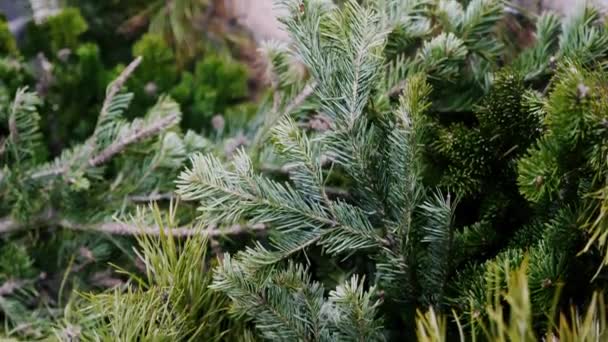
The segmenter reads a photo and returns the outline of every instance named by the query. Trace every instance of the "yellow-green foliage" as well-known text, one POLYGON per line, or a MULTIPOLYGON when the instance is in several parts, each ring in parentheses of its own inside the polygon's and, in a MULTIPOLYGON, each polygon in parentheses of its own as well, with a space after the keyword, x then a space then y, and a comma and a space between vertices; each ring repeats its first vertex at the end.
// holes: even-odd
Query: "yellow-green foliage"
MULTIPOLYGON (((83 298, 72 303, 74 311, 69 312, 65 320, 56 330, 57 336, 66 336, 70 326, 81 326, 84 338, 119 341, 223 341, 230 340, 239 341, 245 333, 242 326, 237 325, 229 319, 226 311, 228 307, 227 297, 208 288, 213 278, 212 259, 207 256, 209 245, 204 233, 183 240, 174 237, 172 231, 178 224, 176 217, 177 207, 172 205, 168 214, 163 214, 155 204, 148 210, 140 209, 131 222, 141 229, 152 221, 160 230, 160 236, 150 236, 143 234, 137 238, 138 244, 136 254, 145 269, 143 279, 136 274, 132 274, 133 283, 124 290, 118 288, 102 294, 85 294, 83 298)), ((204 229, 199 226, 194 229, 204 229)))
POLYGON ((448 317, 438 313, 431 308, 425 312, 418 310, 416 322, 418 342, 471 341, 475 340, 504 342, 511 341, 523 342, 546 341, 584 342, 603 341, 608 338, 608 321, 606 315, 608 308, 605 304, 603 295, 596 292, 586 305, 586 310, 580 312, 574 305, 569 312, 556 315, 556 301, 549 317, 548 329, 540 335, 535 333, 534 315, 528 276, 528 261, 526 257, 519 267, 512 269, 509 265, 505 265, 505 271, 493 272, 491 284, 506 282, 507 286, 505 291, 492 286, 487 286, 485 311, 487 315, 474 315, 465 319, 471 322, 470 330, 465 329, 460 317, 454 312, 451 318, 457 322, 457 331, 451 332, 446 329, 448 317))
POLYGON ((19 54, 16 42, 12 34, 9 29, 9 26, 5 18, 0 18, 0 55, 15 55, 19 54))
POLYGON ((48 30, 49 37, 51 42, 51 48, 53 52, 57 52, 63 48, 74 49, 78 44, 80 35, 87 31, 88 26, 81 14, 79 9, 75 8, 66 8, 56 15, 49 18, 43 26, 43 30, 48 30))
POLYGON ((134 83, 139 82, 137 86, 144 87, 149 82, 153 82, 157 88, 157 93, 166 92, 176 81, 178 76, 174 53, 163 37, 155 34, 147 33, 140 38, 133 47, 132 52, 134 57, 143 56, 143 62, 130 81, 134 83))
POLYGON ((225 114, 231 107, 241 104, 248 97, 248 73, 246 67, 226 54, 210 52, 205 54, 194 66, 192 71, 178 71, 173 50, 167 43, 163 37, 152 33, 147 33, 133 47, 133 56, 143 56, 142 64, 128 84, 132 91, 136 93, 139 100, 134 104, 134 108, 145 107, 159 94, 168 92, 179 102, 184 110, 183 126, 197 130, 210 127, 210 118, 217 114, 225 114))

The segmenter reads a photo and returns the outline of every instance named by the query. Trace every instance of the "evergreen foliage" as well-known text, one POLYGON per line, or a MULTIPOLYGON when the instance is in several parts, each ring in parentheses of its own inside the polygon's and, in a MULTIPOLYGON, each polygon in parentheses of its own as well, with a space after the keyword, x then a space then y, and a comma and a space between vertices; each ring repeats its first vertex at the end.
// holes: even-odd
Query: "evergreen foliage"
POLYGON ((145 269, 145 277, 141 278, 136 274, 132 275, 133 283, 125 290, 117 288, 101 294, 87 294, 73 302, 63 321, 55 329, 55 333, 59 339, 80 338, 88 340, 118 340, 122 341, 141 340, 166 340, 211 341, 240 340, 246 336, 245 328, 236 322, 229 321, 224 313, 226 298, 218 296, 209 289, 213 276, 209 266, 207 254, 209 240, 203 235, 197 235, 180 242, 173 234, 178 224, 176 214, 177 207, 172 205, 168 214, 164 215, 156 205, 147 210, 140 208, 130 221, 143 232, 151 217, 160 230, 160 235, 153 237, 144 234, 137 237, 138 247, 136 254, 145 269), (77 336, 68 336, 76 326, 80 331, 77 336))
MULTIPOLYGON (((162 192, 171 189, 170 174, 180 167, 187 153, 201 149, 200 138, 191 132, 185 136, 172 129, 179 123, 181 113, 177 104, 168 97, 161 97, 145 116, 130 122, 125 120, 122 115, 132 98, 132 94, 121 92, 122 84, 140 60, 135 60, 119 78, 108 87, 107 95, 92 136, 82 143, 64 151, 57 158, 47 159, 40 129, 38 109, 41 103, 39 97, 25 89, 20 89, 11 103, 6 106, 2 116, 9 133, 2 145, 2 170, 0 174, 0 192, 3 199, 1 210, 4 217, 0 226, 3 234, 44 227, 55 227, 80 230, 96 228, 90 227, 104 222, 116 212, 129 210, 124 206, 130 195, 158 191, 162 192)), ((35 284, 37 275, 31 259, 21 259, 15 272, 6 272, 6 278, 35 284), (29 271, 29 277, 22 280, 21 266, 29 271)), ((83 236, 82 249, 88 251, 90 261, 104 258, 104 243, 97 247, 91 240, 93 250, 87 250, 87 237, 83 236), (101 248, 100 255, 96 255, 96 248, 101 248)), ((1 248, 4 253, 9 253, 12 248, 10 244, 1 248)), ((35 318, 25 317, 17 323, 23 324, 35 318)), ((31 249, 42 248, 37 241, 33 243, 31 249)), ((67 252, 79 248, 65 246, 67 252)), ((30 245, 25 237, 23 241, 25 246, 30 245)), ((34 250, 28 250, 26 256, 34 250)), ((22 240, 16 237, 15 242, 22 240)))
MULTIPOLYGON (((549 330, 541 336, 537 336, 532 325, 533 319, 533 313, 530 301, 530 292, 527 274, 528 261, 526 258, 518 269, 506 268, 504 273, 496 272, 492 277, 494 281, 503 278, 507 285, 504 291, 489 288, 487 293, 486 310, 489 314, 489 322, 481 322, 480 334, 484 340, 493 341, 543 341, 558 338, 564 341, 590 341, 603 340, 608 332, 606 328, 606 317, 604 299, 602 294, 595 293, 587 307, 584 311, 572 306, 568 313, 562 313, 551 322, 549 330), (510 314, 505 315, 505 307, 510 314)), ((465 331, 457 316, 453 317, 458 323, 458 333, 453 335, 448 334, 446 317, 439 315, 432 308, 425 312, 417 312, 416 328, 417 340, 422 341, 436 341, 457 340, 462 341, 475 340, 476 335, 465 331)), ((472 319, 477 320, 478 316, 472 319)))
POLYGON ((534 43, 514 47, 505 37, 515 9, 502 0, 377 0, 333 2, 325 0, 280 0, 287 13, 281 20, 290 34, 290 43, 268 42, 262 48, 272 92, 258 111, 242 102, 249 97, 247 69, 224 54, 182 49, 193 34, 179 24, 201 9, 188 0, 179 0, 170 17, 161 3, 151 29, 132 46, 133 63, 110 68, 97 44, 85 43, 87 24, 74 8, 31 28, 32 43, 48 57, 38 57, 39 70, 29 71, 23 60, 34 55, 7 50, 1 66, 0 129, 0 234, 0 316, 7 335, 39 340, 50 335, 59 340, 213 340, 342 341, 423 340, 600 340, 606 337, 605 266, 608 262, 605 148, 608 33, 598 10, 581 3, 565 19, 548 12, 537 17, 534 43), (97 112, 97 121, 88 125, 74 118, 86 102, 86 113, 97 112), (162 202, 145 211, 136 204, 156 199, 162 202), (165 198, 187 201, 179 209, 165 198), (36 82, 36 93, 18 83, 36 82), (105 263, 112 262, 119 272, 109 274, 105 263), (52 123, 59 122, 65 131, 58 134, 52 123))
MULTIPOLYGON (((201 221, 216 224, 242 222, 262 223, 273 228, 269 240, 225 258, 214 287, 231 297, 235 311, 252 319, 261 333, 273 339, 322 340, 309 334, 281 335, 285 331, 308 331, 250 309, 254 298, 244 297, 243 289, 271 289, 269 274, 290 270, 292 276, 304 271, 297 264, 311 264, 308 273, 332 285, 354 273, 367 276, 366 286, 378 289, 385 338, 394 339, 409 335, 402 330, 413 321, 416 307, 432 305, 438 311, 452 308, 464 316, 470 328, 482 326, 497 313, 486 307, 487 289, 507 289, 508 281, 492 278, 498 268, 502 274, 522 263, 528 253, 529 304, 535 318, 534 329, 546 331, 555 298, 563 291, 565 297, 582 301, 603 281, 591 279, 600 260, 593 253, 578 257, 585 239, 580 220, 597 171, 581 169, 582 151, 595 151, 602 144, 586 138, 600 126, 583 120, 593 105, 603 109, 601 95, 591 101, 593 83, 571 78, 587 71, 606 76, 597 64, 606 54, 605 29, 599 22, 598 12, 583 5, 561 23, 552 13, 539 16, 537 42, 510 61, 498 34, 504 7, 499 1, 470 1, 465 7, 449 0, 437 6, 425 1, 398 2, 372 1, 362 4, 349 0, 341 8, 323 1, 293 1, 282 1, 291 14, 283 19, 293 41, 291 48, 268 45, 278 94, 292 99, 279 101, 269 142, 278 162, 285 163, 288 179, 274 179, 258 171, 258 162, 241 151, 228 166, 212 155, 194 155, 191 167, 179 176, 178 191, 182 198, 200 203, 201 221), (322 114, 327 126, 322 131, 304 128, 295 120, 322 114), (301 81, 285 63, 294 59, 303 63, 310 78, 301 81), (562 132, 549 142, 553 125, 560 125, 562 132), (329 193, 334 186, 346 186, 347 193, 329 193), (417 32, 408 37, 404 26, 417 32), (577 180, 578 173, 592 178, 577 180), (293 87, 304 90, 294 96, 293 87), (562 159, 568 168, 558 169, 562 159), (335 265, 331 272, 323 264, 335 265), (248 279, 245 285, 235 279, 248 279)), ((292 288, 291 298, 297 298, 301 286, 292 288)), ((316 320, 308 312, 305 322, 316 320)), ((367 321, 371 330, 377 321, 367 321)), ((594 235, 602 244, 603 234, 594 235)))
MULTIPOLYGON (((90 41, 89 35, 104 42, 107 37, 97 37, 101 32, 89 32, 89 25, 81 14, 80 7, 68 7, 40 23, 30 22, 22 49, 24 60, 11 58, 11 64, 19 65, 19 80, 15 80, 15 73, 8 70, 0 75, 3 82, 10 83, 9 94, 26 85, 37 91, 45 100, 45 111, 52 111, 53 115, 43 116, 43 131, 53 154, 59 154, 62 149, 85 139, 92 133, 94 124, 93 120, 78 120, 83 116, 94 117, 100 109, 99 104, 103 101, 105 86, 123 70, 125 61, 139 57, 143 58, 142 64, 128 82, 127 86, 135 95, 128 118, 140 116, 163 94, 170 94, 182 104, 183 114, 182 127, 200 132, 212 132, 210 121, 214 115, 226 115, 242 121, 242 117, 249 118, 249 113, 240 109, 250 98, 249 75, 245 66, 232 58, 225 48, 203 48, 205 44, 201 42, 190 43, 200 45, 197 55, 189 57, 200 59, 178 67, 177 54, 170 42, 155 31, 138 36, 136 41, 124 44, 133 48, 120 55, 127 55, 117 65, 97 41, 90 41), (26 62, 34 58, 34 67, 30 68, 26 62)), ((86 12, 90 10, 88 2, 75 1, 75 5, 81 6, 86 12)), ((14 41, 9 35, 6 46, 14 46, 14 41)), ((109 8, 117 11, 122 9, 119 4, 109 8)))
MULTIPOLYGON (((135 61, 129 65, 115 65, 117 56, 127 63, 131 52, 114 54, 99 47, 117 37, 110 29, 100 38, 99 18, 94 16, 92 25, 85 21, 81 13, 90 14, 84 0, 71 2, 76 7, 50 12, 50 16, 29 24, 24 36, 18 47, 4 20, 0 66, 0 337, 18 337, 31 341, 54 335, 57 340, 82 339, 130 339, 133 335, 143 338, 222 339, 222 336, 233 336, 235 340, 251 335, 227 321, 222 297, 208 291, 204 281, 197 288, 176 288, 175 299, 182 302, 179 311, 197 300, 201 308, 175 318, 176 308, 164 316, 158 310, 168 303, 158 301, 158 296, 174 285, 165 283, 145 292, 125 284, 138 278, 138 257, 130 248, 136 241, 129 236, 160 234, 159 223, 149 217, 137 223, 115 222, 115 218, 134 214, 138 203, 173 198, 173 179, 188 158, 185 157, 196 151, 220 150, 223 139, 230 138, 244 128, 243 118, 251 117, 251 109, 243 110, 243 104, 249 100, 248 76, 243 65, 229 57, 228 51, 206 49, 202 58, 220 70, 220 76, 203 84, 210 93, 216 87, 230 88, 236 96, 222 103, 214 100, 212 113, 192 112, 185 101, 187 123, 185 124, 180 106, 168 95, 188 77, 190 66, 181 72, 175 68, 176 59, 169 45, 160 36, 144 35, 133 49, 135 61), (168 324, 160 327, 153 324, 130 330, 132 322, 112 318, 161 317, 168 324), (235 117, 219 136, 219 128, 210 127, 211 115, 235 117), (109 262, 129 273, 115 273, 108 267, 109 262), (104 315, 108 305, 114 305, 116 316, 104 315), (77 291, 87 292, 86 298, 96 298, 91 302, 78 298, 77 291), (159 82, 164 88, 151 91, 148 83, 159 82), (221 70, 229 70, 235 77, 224 79, 221 70), (168 73, 157 75, 159 66, 168 66, 168 73), (116 287, 112 294, 95 295, 106 289, 116 287), (189 297, 177 291, 195 291, 189 297), (214 133, 206 139, 200 133, 214 133)), ((188 206, 182 206, 172 224, 188 222, 192 217, 188 206)), ((200 229, 186 226, 173 229, 179 238, 198 234, 200 229)), ((192 278, 192 273, 186 273, 187 282, 213 279, 209 273, 207 278, 192 278)), ((201 249, 189 257, 195 258, 208 248, 197 239, 201 249)), ((215 231, 210 234, 214 245, 222 236, 215 231)), ((241 235, 245 229, 232 228, 232 234, 241 235)), ((112 4, 107 6, 112 11, 123 4, 112 4)), ((125 7, 142 7, 133 3, 125 7)), ((195 264, 188 258, 187 266, 195 264)))
POLYGON ((4 17, 0 21, 0 40, 1 44, 0 49, 0 53, 4 56, 8 56, 16 54, 18 50, 15 39, 10 31, 8 23, 4 17))

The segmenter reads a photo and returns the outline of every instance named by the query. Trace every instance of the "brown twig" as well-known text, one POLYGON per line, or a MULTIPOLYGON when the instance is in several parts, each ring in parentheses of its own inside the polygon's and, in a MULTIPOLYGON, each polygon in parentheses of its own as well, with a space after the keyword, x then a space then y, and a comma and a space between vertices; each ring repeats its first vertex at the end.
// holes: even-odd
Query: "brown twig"
POLYGON ((48 210, 34 219, 33 222, 28 223, 24 223, 16 221, 9 217, 0 218, 0 234, 4 234, 14 232, 25 229, 25 225, 37 225, 46 222, 52 221, 55 216, 55 214, 52 210, 48 210))
MULTIPOLYGON (((161 234, 161 229, 156 226, 142 226, 132 225, 120 222, 110 222, 95 224, 86 224, 78 223, 65 219, 57 219, 57 215, 53 211, 49 211, 38 218, 35 223, 31 224, 18 222, 10 218, 6 218, 0 219, 0 234, 14 232, 26 229, 29 226, 34 226, 38 224, 51 225, 56 225, 62 228, 67 229, 81 231, 91 231, 105 233, 113 235, 129 235, 133 236, 142 235, 146 235, 157 236, 161 234)), ((179 227, 168 229, 164 229, 164 233, 170 232, 174 237, 185 237, 199 235, 205 235, 212 239, 224 236, 235 236, 250 233, 262 233, 268 228, 264 225, 239 225, 237 224, 224 229, 208 228, 179 227)))
POLYGON ((134 71, 138 67, 142 60, 142 56, 139 56, 129 64, 113 82, 108 87, 106 92, 106 96, 102 107, 100 116, 106 115, 108 109, 117 93, 121 90, 128 78, 134 71))
POLYGON ((128 199, 133 202, 140 203, 145 203, 157 201, 165 201, 174 199, 178 196, 174 193, 171 192, 167 193, 155 193, 144 195, 136 195, 128 196, 128 199))

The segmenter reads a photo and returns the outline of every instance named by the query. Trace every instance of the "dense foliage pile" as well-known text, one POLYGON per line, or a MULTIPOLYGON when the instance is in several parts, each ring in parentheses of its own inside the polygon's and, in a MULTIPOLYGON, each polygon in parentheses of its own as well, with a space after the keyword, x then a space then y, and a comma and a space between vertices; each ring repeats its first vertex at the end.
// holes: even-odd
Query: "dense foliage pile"
MULTIPOLYGON (((126 55, 107 53, 102 47, 115 36, 120 42, 121 33, 107 30, 102 40, 96 22, 91 28, 80 12, 88 13, 90 2, 82 1, 28 26, 22 42, 17 42, 10 33, 6 20, 1 22, 0 95, 0 315, 4 334, 29 340, 45 337, 65 327, 58 323, 77 295, 75 291, 101 291, 118 285, 122 289, 131 276, 114 273, 114 267, 120 267, 129 272, 140 272, 143 268, 132 248, 138 242, 130 236, 141 234, 137 226, 115 222, 114 216, 127 218, 136 212, 138 205, 159 198, 164 209, 173 195, 174 179, 192 153, 219 150, 236 145, 229 139, 241 141, 242 130, 256 108, 250 102, 249 75, 246 67, 231 57, 228 49, 220 46, 203 48, 204 41, 193 41, 199 51, 177 68, 177 50, 172 41, 152 30, 130 38, 133 42, 120 47, 126 55), (119 56, 121 63, 113 62, 119 56)), ((194 311, 221 311, 222 298, 195 293, 202 306, 194 311)), ((208 318, 214 327, 196 334, 218 338, 226 327, 221 316, 208 318)), ((139 224, 146 226, 145 234, 159 235, 159 226, 149 216, 139 224)), ((193 217, 191 208, 181 206, 179 215, 187 222, 193 217)), ((200 283, 193 289, 180 289, 175 291, 206 291, 206 284, 200 283)), ((193 334, 192 317, 181 333, 193 334)), ((194 267, 193 259, 206 251, 201 247, 187 262, 194 267)), ((105 10, 122 13, 121 3, 105 10)), ((134 328, 127 336, 146 334, 134 328)), ((196 274, 199 280, 212 279, 209 275, 196 274)), ((192 229, 185 227, 182 235, 192 235, 192 229)), ((105 336, 100 326, 96 326, 95 334, 105 336)), ((155 304, 150 303, 150 313, 155 314, 155 304)), ((167 284, 155 283, 160 288, 167 284)))
MULTIPOLYGON (((45 78, 37 76, 37 94, 16 87, 33 77, 15 67, 7 70, 3 87, 0 193, 3 197, 0 233, 9 233, 0 251, 0 308, 7 334, 37 338, 52 334, 61 340, 278 340, 282 341, 469 340, 604 340, 608 335, 603 295, 608 260, 606 166, 608 28, 597 10, 581 2, 568 18, 546 12, 535 19, 535 39, 531 44, 512 44, 509 23, 522 19, 502 0, 386 0, 348 1, 338 5, 322 0, 282 0, 288 13, 282 20, 292 39, 289 44, 270 42, 262 47, 272 92, 254 120, 251 108, 233 108, 247 96, 243 69, 220 55, 206 54, 189 69, 176 62, 175 40, 147 33, 133 46, 133 55, 144 56, 124 68, 105 69, 103 59, 77 43, 86 26, 73 9, 48 20, 40 33, 57 35, 41 46, 69 66, 76 50, 73 68, 59 69, 67 81, 43 87, 45 78), (65 90, 91 83, 112 79, 95 124, 69 119, 74 125, 91 125, 60 141, 61 154, 55 158, 47 124, 54 113, 69 113, 87 98, 65 90), (72 288, 89 290, 86 279, 120 283, 103 293, 66 295, 67 278, 72 288), (94 273, 106 259, 116 265, 119 275, 70 277, 90 264, 94 273), (62 313, 44 308, 41 294, 50 292, 60 308, 70 299, 62 313), (49 269, 41 261, 69 260, 61 273, 38 274, 49 269), (187 203, 164 203, 138 210, 134 202, 167 198, 187 203), (115 237, 120 234, 139 235, 136 240, 115 237), (135 243, 135 254, 115 251, 129 248, 135 243), (118 223, 107 220, 112 214, 121 218, 118 223), (136 114, 151 106, 146 117, 136 114), (264 232, 254 240, 248 234, 264 232), (69 31, 52 27, 70 25, 69 31), (111 233, 109 239, 94 232, 111 233), (64 62, 62 49, 70 50, 64 62)), ((10 38, 2 47, 7 59, 21 58, 10 38)))
POLYGON ((277 181, 257 172, 254 161, 243 152, 228 166, 211 155, 194 155, 191 168, 180 175, 178 186, 182 199, 200 201, 201 220, 215 224, 245 221, 264 223, 275 228, 268 241, 226 258, 217 271, 213 287, 231 297, 234 311, 251 318, 263 337, 284 340, 339 340, 351 333, 366 340, 380 339, 379 324, 384 326, 383 337, 396 340, 412 334, 415 310, 431 306, 439 311, 454 309, 470 327, 481 326, 491 313, 487 305, 490 292, 506 288, 505 268, 515 269, 528 256, 529 299, 537 330, 553 329, 550 318, 555 309, 555 300, 584 304, 596 288, 605 287, 599 268, 604 254, 590 241, 589 252, 577 257, 591 234, 603 247, 602 204, 595 198, 604 185, 602 137, 604 69, 600 63, 608 50, 608 37, 597 10, 581 6, 565 20, 548 13, 538 18, 535 43, 512 59, 498 33, 505 15, 502 1, 470 1, 466 6, 453 1, 371 1, 365 5, 349 2, 339 9, 322 1, 286 1, 291 14, 283 20, 293 39, 292 47, 272 50, 278 80, 294 79, 282 63, 295 57, 304 64, 310 77, 300 82, 312 89, 306 102, 293 111, 300 117, 323 116, 325 131, 300 125, 289 114, 279 118, 272 131, 271 145, 286 168, 290 182, 277 181), (309 290, 321 284, 337 284, 339 299, 309 290), (309 265, 306 272, 293 270, 293 263, 309 265), (285 285, 285 273, 298 278, 285 285))

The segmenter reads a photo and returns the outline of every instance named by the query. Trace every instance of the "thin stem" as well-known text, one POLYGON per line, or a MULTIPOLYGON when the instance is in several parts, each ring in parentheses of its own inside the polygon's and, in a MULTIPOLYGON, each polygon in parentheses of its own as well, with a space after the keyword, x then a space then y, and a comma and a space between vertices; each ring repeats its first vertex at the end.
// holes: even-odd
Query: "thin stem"
POLYGON ((263 233, 268 228, 264 225, 234 225, 224 229, 208 228, 194 228, 190 226, 179 227, 170 229, 162 229, 156 226, 139 226, 118 222, 110 222, 94 224, 84 224, 71 221, 67 219, 57 219, 57 215, 53 211, 49 211, 38 218, 35 223, 30 224, 18 222, 10 218, 4 218, 0 219, 0 234, 15 232, 28 229, 28 227, 39 225, 56 225, 64 229, 80 231, 91 231, 105 233, 113 235, 128 235, 133 236, 142 235, 159 236, 162 230, 165 234, 169 233, 176 237, 185 237, 199 235, 205 235, 212 239, 224 236, 235 236, 250 233, 263 233))
POLYGON ((67 229, 85 231, 95 231, 115 235, 126 235, 135 236, 140 235, 159 236, 163 231, 163 234, 170 234, 175 237, 186 237, 198 235, 205 235, 211 238, 215 238, 223 236, 233 236, 246 234, 252 232, 260 232, 267 229, 264 225, 243 226, 237 224, 225 229, 209 229, 186 227, 181 227, 166 229, 162 229, 156 226, 144 227, 135 226, 119 222, 112 222, 90 225, 74 223, 68 220, 62 220, 58 222, 60 226, 67 229))
POLYGON ((303 103, 307 98, 313 94, 317 84, 314 80, 305 86, 290 102, 286 104, 283 110, 279 113, 277 109, 273 107, 273 115, 269 116, 271 120, 267 122, 254 139, 253 146, 257 146, 266 139, 267 134, 270 129, 275 126, 278 121, 285 116, 288 115, 303 103))
MULTIPOLYGON (((129 64, 117 78, 110 84, 106 92, 106 96, 100 113, 100 117, 107 115, 107 112, 113 100, 116 95, 121 90, 128 78, 140 64, 142 60, 142 56, 139 56, 129 64)), ((102 120, 98 120, 99 123, 102 120)))
POLYGON ((128 199, 133 202, 144 203, 153 202, 155 201, 170 200, 174 199, 178 196, 174 193, 171 192, 167 193, 154 193, 142 195, 136 195, 128 196, 128 199))
POLYGON ((26 285, 26 281, 17 279, 10 279, 6 281, 0 286, 0 298, 4 296, 7 296, 12 294, 17 290, 21 288, 25 285, 26 285))

